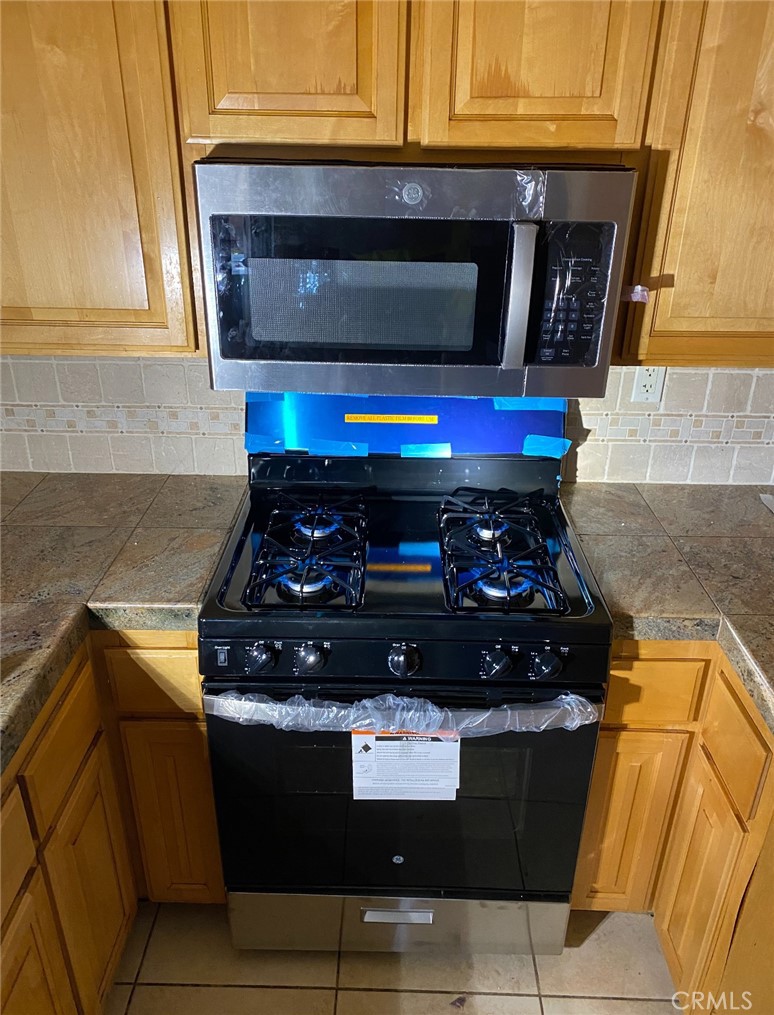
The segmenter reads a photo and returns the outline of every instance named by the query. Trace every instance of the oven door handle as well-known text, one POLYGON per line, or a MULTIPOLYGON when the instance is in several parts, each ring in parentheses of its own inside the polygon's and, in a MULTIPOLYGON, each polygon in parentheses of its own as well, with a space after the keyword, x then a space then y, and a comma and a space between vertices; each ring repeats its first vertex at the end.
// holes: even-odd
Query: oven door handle
POLYGON ((434 910, 384 910, 367 908, 363 907, 360 911, 362 923, 391 924, 395 925, 404 924, 413 924, 432 925, 434 921, 434 910))
POLYGON ((502 369, 515 369, 524 368, 525 351, 536 243, 538 228, 535 223, 518 222, 513 224, 513 236, 509 283, 501 364, 502 369))

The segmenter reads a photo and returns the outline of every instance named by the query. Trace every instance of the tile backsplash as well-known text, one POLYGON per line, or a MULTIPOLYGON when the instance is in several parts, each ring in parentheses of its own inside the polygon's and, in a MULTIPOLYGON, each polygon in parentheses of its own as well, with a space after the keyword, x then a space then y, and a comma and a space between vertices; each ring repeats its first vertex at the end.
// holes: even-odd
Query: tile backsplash
MULTIPOLYGON (((0 463, 5 469, 55 471, 239 474, 245 471, 243 394, 210 390, 206 362, 201 360, 18 358, 0 360, 1 395, 0 432, 0 463)), ((574 445, 563 465, 566 480, 767 484, 774 481, 774 370, 669 369, 661 404, 632 403, 634 367, 612 368, 605 398, 570 400, 567 428, 574 445)))

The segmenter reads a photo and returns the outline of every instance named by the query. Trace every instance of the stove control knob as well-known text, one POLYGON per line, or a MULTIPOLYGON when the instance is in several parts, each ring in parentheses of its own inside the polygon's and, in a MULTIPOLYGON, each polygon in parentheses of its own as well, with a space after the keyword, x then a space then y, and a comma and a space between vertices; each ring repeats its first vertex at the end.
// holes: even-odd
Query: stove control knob
POLYGON ((255 675, 273 666, 275 662, 274 653, 269 645, 262 642, 255 644, 246 651, 245 658, 245 671, 246 675, 255 675))
POLYGON ((505 676, 512 670, 513 666, 512 660, 508 654, 500 649, 488 651, 483 654, 482 663, 482 671, 481 676, 485 679, 494 679, 505 676))
POLYGON ((563 665, 561 660, 551 650, 547 650, 535 657, 533 665, 533 669, 534 679, 549 679, 554 677, 560 673, 563 665))
POLYGON ((388 666, 392 673, 403 678, 413 675, 418 671, 421 665, 421 655, 416 646, 403 643, 392 647, 388 656, 388 666))
POLYGON ((301 674, 312 673, 320 670, 324 667, 326 660, 325 651, 321 646, 310 643, 306 643, 297 650, 296 657, 296 673, 301 674))

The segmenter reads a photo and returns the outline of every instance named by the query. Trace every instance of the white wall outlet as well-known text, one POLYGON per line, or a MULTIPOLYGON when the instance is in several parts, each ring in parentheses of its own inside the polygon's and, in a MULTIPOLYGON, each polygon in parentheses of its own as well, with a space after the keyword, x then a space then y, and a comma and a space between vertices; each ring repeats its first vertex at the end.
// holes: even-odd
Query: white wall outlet
POLYGON ((666 367, 640 367, 635 370, 634 382, 631 399, 632 403, 660 403, 662 398, 666 373, 666 367))

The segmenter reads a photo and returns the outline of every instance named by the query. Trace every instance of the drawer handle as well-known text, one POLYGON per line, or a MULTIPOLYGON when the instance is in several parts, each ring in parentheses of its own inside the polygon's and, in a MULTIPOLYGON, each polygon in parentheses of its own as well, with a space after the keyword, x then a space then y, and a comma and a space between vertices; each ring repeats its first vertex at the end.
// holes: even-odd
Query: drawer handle
POLYGON ((422 911, 382 910, 361 908, 361 922, 366 923, 397 924, 417 924, 432 925, 435 911, 422 911))

